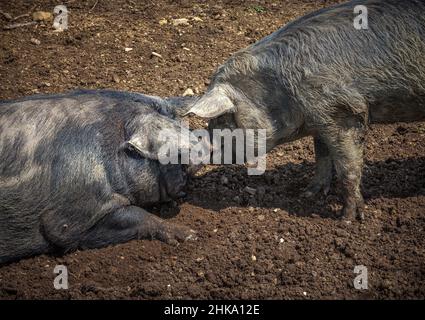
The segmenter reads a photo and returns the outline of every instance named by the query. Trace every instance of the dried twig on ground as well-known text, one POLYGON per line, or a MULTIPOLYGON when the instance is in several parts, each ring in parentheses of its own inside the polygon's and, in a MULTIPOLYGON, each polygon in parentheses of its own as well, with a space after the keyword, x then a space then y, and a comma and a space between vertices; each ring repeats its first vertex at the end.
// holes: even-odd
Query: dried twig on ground
POLYGON ((31 22, 22 23, 18 23, 7 25, 2 28, 5 30, 9 30, 21 27, 37 24, 36 23, 35 21, 31 21, 31 22))
POLYGON ((13 19, 11 15, 8 13, 4 12, 0 10, 0 14, 4 16, 7 20, 11 20, 13 19))
POLYGON ((23 14, 15 17, 11 20, 15 21, 24 17, 28 17, 31 15, 27 13, 25 14, 23 14))
POLYGON ((89 11, 93 11, 97 4, 98 4, 99 0, 96 0, 96 1, 92 7, 89 11))

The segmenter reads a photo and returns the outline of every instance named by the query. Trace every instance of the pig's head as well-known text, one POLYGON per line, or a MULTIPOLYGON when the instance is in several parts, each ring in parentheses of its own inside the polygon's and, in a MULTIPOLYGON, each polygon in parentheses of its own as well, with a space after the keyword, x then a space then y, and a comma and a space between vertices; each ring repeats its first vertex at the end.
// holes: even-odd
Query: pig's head
POLYGON ((146 112, 140 113, 126 124, 126 140, 122 146, 125 158, 124 167, 125 178, 128 186, 138 205, 146 205, 159 202, 166 202, 184 196, 184 187, 186 186, 188 171, 190 171, 191 163, 181 164, 179 155, 182 151, 190 148, 199 140, 177 119, 173 119, 168 113, 162 114, 157 110, 148 110, 146 112), (177 161, 167 161, 172 152, 177 155, 177 161), (188 139, 181 139, 186 136, 188 139))
POLYGON ((206 93, 192 104, 188 109, 187 114, 191 113, 209 120, 209 130, 218 129, 233 129, 237 128, 248 129, 265 129, 267 133, 267 151, 283 141, 289 140, 296 135, 303 124, 303 115, 293 107, 294 103, 289 97, 287 86, 276 71, 271 68, 265 60, 242 51, 236 54, 217 70, 206 93))

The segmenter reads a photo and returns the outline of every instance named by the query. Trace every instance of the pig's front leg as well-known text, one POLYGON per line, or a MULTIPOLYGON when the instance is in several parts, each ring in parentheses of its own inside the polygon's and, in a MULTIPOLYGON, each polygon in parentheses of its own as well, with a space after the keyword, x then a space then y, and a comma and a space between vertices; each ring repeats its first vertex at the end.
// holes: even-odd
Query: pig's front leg
POLYGON ((135 239, 156 239, 171 244, 176 244, 183 241, 196 239, 195 232, 188 227, 176 225, 166 221, 148 212, 141 208, 134 206, 127 206, 119 209, 107 215, 92 228, 87 233, 80 243, 80 248, 98 248, 114 244, 123 243, 135 239))
POLYGON ((328 194, 330 187, 332 179, 333 173, 333 165, 329 150, 326 144, 318 137, 314 137, 314 144, 316 164, 315 175, 303 194, 304 197, 311 197, 321 192, 326 195, 328 194))
POLYGON ((326 137, 326 143, 329 149, 335 168, 343 199, 343 207, 341 215, 343 219, 350 220, 354 218, 364 219, 363 211, 364 207, 364 201, 360 189, 363 164, 363 152, 364 134, 365 128, 361 125, 348 129, 335 128, 335 130, 328 130, 326 137))

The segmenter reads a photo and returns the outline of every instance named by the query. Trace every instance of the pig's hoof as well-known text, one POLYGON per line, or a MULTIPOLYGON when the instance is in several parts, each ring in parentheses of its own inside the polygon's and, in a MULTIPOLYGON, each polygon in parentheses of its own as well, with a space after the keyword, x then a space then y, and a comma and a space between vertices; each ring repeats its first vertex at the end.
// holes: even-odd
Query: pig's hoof
POLYGON ((327 195, 330 189, 330 182, 326 181, 322 181, 320 182, 316 182, 310 183, 303 193, 302 192, 302 196, 306 198, 310 198, 315 196, 319 194, 322 191, 324 195, 327 195))
POLYGON ((346 222, 350 222, 356 219, 360 221, 364 221, 364 214, 363 210, 364 206, 362 200, 359 205, 355 206, 346 206, 342 209, 340 217, 341 219, 342 220, 346 222))
POLYGON ((158 239, 169 244, 176 245, 181 242, 192 240, 197 240, 196 232, 193 230, 187 227, 169 223, 165 223, 163 228, 158 231, 158 239))

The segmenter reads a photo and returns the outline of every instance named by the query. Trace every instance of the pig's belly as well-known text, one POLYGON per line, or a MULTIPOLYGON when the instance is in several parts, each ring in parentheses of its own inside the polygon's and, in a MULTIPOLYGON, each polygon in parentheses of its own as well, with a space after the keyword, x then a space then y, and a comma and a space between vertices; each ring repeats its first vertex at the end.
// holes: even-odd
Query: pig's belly
POLYGON ((425 121, 425 93, 422 95, 409 95, 401 93, 398 95, 393 95, 369 104, 369 118, 371 123, 383 123, 406 122, 425 121))

